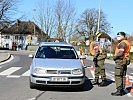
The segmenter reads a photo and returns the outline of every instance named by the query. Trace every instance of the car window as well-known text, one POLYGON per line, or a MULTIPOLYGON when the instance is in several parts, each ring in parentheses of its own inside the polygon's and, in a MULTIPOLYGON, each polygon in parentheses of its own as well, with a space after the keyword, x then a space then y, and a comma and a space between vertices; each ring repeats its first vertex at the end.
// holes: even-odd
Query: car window
POLYGON ((41 48, 40 46, 35 56, 35 58, 49 58, 64 59, 77 59, 78 57, 76 52, 74 48, 73 47, 65 46, 42 46, 41 48))

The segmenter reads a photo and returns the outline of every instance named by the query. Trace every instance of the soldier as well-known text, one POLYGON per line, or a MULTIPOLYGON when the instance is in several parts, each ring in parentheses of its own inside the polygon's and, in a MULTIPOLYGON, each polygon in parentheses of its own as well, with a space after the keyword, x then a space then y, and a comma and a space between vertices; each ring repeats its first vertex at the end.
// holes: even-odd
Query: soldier
POLYGON ((116 64, 115 69, 115 79, 116 87, 117 91, 113 93, 111 93, 111 95, 116 96, 121 96, 125 94, 124 90, 125 86, 126 74, 127 69, 127 65, 130 64, 129 54, 130 52, 130 48, 131 48, 130 44, 127 40, 126 37, 126 33, 124 32, 121 32, 117 33, 117 39, 119 43, 118 44, 116 47, 115 53, 114 60, 116 64))
MULTIPOLYGON (((101 47, 99 44, 91 40, 90 43, 90 52, 93 57, 93 60, 95 68, 95 79, 93 83, 91 84, 96 85, 97 85, 101 87, 106 86, 106 77, 104 65, 104 62, 107 56, 105 50, 102 48, 101 47), (100 84, 99 81, 99 76, 101 75, 102 82, 100 84)), ((94 36, 93 39, 94 41, 94 36)))

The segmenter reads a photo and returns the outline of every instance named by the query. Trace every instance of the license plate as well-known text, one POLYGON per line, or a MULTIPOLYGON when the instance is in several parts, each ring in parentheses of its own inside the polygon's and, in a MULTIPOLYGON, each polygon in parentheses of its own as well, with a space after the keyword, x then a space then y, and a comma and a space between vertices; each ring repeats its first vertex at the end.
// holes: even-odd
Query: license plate
POLYGON ((68 81, 68 78, 66 77, 51 77, 51 81, 60 82, 64 82, 68 81))

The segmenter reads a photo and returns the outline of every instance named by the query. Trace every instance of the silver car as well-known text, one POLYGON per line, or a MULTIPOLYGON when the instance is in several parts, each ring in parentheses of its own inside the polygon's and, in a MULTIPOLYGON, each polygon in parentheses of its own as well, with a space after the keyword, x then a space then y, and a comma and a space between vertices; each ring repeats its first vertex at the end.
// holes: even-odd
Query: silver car
POLYGON ((39 46, 34 56, 30 55, 29 56, 29 57, 33 57, 33 59, 32 63, 30 67, 30 88, 34 88, 38 85, 53 86, 70 86, 79 87, 83 87, 85 80, 85 75, 84 68, 77 53, 72 45, 64 42, 42 42, 39 46))

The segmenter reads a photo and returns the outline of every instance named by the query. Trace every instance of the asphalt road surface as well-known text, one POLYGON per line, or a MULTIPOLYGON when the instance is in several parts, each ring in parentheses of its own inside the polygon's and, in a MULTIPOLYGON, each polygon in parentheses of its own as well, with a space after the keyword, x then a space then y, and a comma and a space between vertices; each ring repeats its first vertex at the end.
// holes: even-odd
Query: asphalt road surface
MULTIPOLYGON (((86 80, 84 88, 84 90, 70 89, 66 88, 48 87, 42 87, 35 89, 30 89, 29 84, 29 67, 32 60, 33 59, 28 58, 28 56, 29 52, 24 52, 19 51, 15 52, 16 51, 12 52, 9 51, 12 55, 11 59, 5 63, 4 64, 0 64, 0 100, 123 100, 127 99, 128 100, 132 100, 133 98, 133 92, 132 94, 129 90, 131 86, 131 84, 126 85, 127 89, 125 89, 125 90, 127 94, 121 97, 120 96, 116 97, 109 95, 112 94, 110 93, 115 91, 114 74, 114 63, 105 62, 106 74, 108 79, 108 83, 106 87, 102 87, 94 86, 90 83, 93 81, 94 77, 94 68, 86 68, 86 80)), ((127 74, 130 80, 130 84, 132 82, 133 78, 133 68, 129 67, 128 69, 128 73, 127 74)), ((86 60, 86 65, 92 65, 92 61, 90 60, 86 60)))

